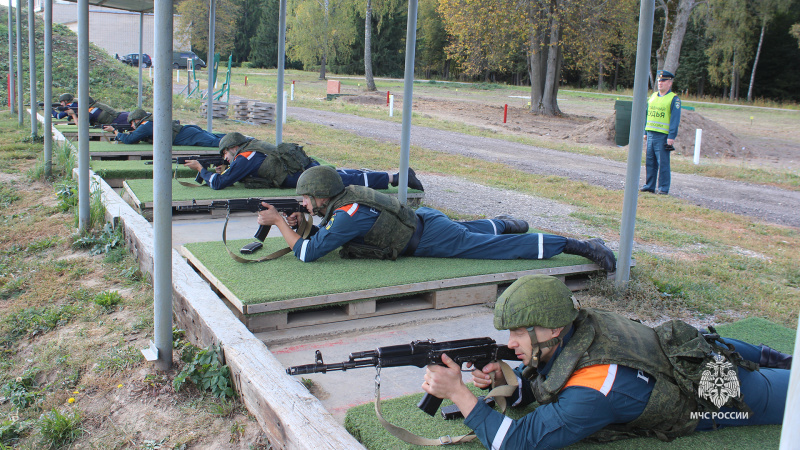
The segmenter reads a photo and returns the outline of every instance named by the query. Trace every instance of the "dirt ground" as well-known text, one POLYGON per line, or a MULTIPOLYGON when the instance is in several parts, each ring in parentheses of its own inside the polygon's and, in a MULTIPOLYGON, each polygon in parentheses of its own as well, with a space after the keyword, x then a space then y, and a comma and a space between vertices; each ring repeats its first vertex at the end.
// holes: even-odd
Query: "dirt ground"
MULTIPOLYGON (((445 120, 467 124, 502 133, 534 137, 555 142, 587 143, 599 146, 615 147, 615 127, 616 115, 609 101, 604 108, 596 102, 567 99, 559 102, 564 113, 561 117, 547 117, 531 114, 523 99, 511 99, 499 98, 491 101, 455 100, 422 93, 414 97, 414 112, 445 120), (504 108, 503 100, 508 102, 507 119, 503 124, 504 108)), ((731 125, 737 126, 735 133, 716 121, 720 114, 712 109, 708 117, 696 111, 683 109, 679 133, 675 143, 676 155, 694 156, 696 129, 702 129, 701 148, 701 157, 739 164, 744 163, 784 169, 800 169, 800 141, 792 133, 800 116, 800 112, 794 111, 776 113, 787 116, 791 122, 764 120, 755 127, 747 127, 747 116, 770 114, 768 109, 741 110, 744 124, 731 121, 731 125)), ((341 97, 347 102, 369 105, 386 105, 386 96, 385 92, 367 93, 361 92, 357 95, 341 97)), ((402 108, 402 102, 396 99, 395 108, 402 108)), ((702 111, 706 110, 700 105, 696 105, 702 111)))

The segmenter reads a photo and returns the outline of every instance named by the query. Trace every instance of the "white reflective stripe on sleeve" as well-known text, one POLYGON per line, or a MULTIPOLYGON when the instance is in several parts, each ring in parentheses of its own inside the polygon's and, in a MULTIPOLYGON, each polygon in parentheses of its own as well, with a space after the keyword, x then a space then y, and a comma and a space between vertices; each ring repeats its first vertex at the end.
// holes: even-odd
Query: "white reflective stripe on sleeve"
POLYGON ((538 233, 538 259, 543 259, 544 252, 543 249, 543 235, 542 233, 538 233))
POLYGON ((211 183, 217 175, 215 172, 214 174, 212 174, 208 182, 208 184, 212 184, 211 183))
POLYGON ((617 371, 617 364, 610 364, 607 376, 603 384, 600 389, 600 392, 605 396, 607 396, 611 389, 613 385, 617 371))
POLYGON ((517 394, 517 400, 511 405, 513 406, 517 406, 521 403, 522 399, 522 387, 523 383, 522 382, 521 377, 517 376, 517 387, 518 385, 517 394))
POLYGON ((346 211, 348 215, 352 215, 351 216, 355 213, 358 208, 358 203, 353 203, 350 208, 346 211))
POLYGON ((506 416, 500 426, 492 442, 492 450, 499 450, 512 423, 512 419, 506 416))
POLYGON ((496 225, 494 221, 490 219, 485 219, 488 220, 490 222, 493 228, 494 232, 493 234, 496 235, 500 234, 498 233, 496 225))
POLYGON ((301 247, 301 250, 299 258, 301 261, 305 262, 306 248, 309 241, 307 240, 303 240, 301 247))
POLYGON ((363 173, 364 182, 364 186, 369 186, 369 183, 367 173, 365 173, 367 172, 363 173))

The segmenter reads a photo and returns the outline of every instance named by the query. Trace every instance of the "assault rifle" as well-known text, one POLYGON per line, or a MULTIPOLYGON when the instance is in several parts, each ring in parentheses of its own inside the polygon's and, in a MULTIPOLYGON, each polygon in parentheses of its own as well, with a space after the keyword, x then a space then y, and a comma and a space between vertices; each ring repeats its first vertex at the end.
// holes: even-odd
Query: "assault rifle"
MULTIPOLYGON (((189 156, 184 156, 173 158, 172 163, 183 165, 188 161, 195 160, 199 162, 202 167, 206 168, 210 165, 217 166, 224 165, 228 165, 228 163, 223 157, 212 155, 208 156, 194 155, 189 156)), ((199 171, 194 180, 199 184, 202 184, 204 180, 199 171)), ((145 165, 152 165, 154 161, 146 161, 145 165)))
POLYGON ((90 128, 97 129, 102 129, 107 126, 113 128, 119 132, 127 132, 135 130, 129 123, 123 124, 111 124, 95 124, 90 126, 90 128))
MULTIPOLYGON (((50 107, 59 111, 62 112, 72 109, 72 110, 77 112, 78 108, 78 107, 67 106, 63 106, 59 103, 51 103, 50 107)), ((40 108, 44 109, 46 105, 44 102, 39 102, 38 105, 40 108)))
MULTIPOLYGON (((350 353, 348 362, 324 364, 320 350, 316 351, 314 364, 295 366, 286 369, 287 374, 296 375, 353 369, 364 367, 384 367, 415 366, 421 368, 432 364, 445 365, 442 361, 442 354, 447 354, 456 364, 472 363, 475 369, 481 369, 491 362, 499 360, 519 360, 513 350, 504 345, 497 345, 495 340, 487 337, 438 342, 433 340, 413 341, 409 344, 382 347, 372 350, 350 353)), ((442 399, 426 393, 417 406, 432 417, 441 406, 442 399)))
MULTIPOLYGON (((273 199, 249 198, 247 199, 217 200, 205 205, 199 205, 195 204, 175 207, 177 211, 190 211, 194 212, 209 211, 217 209, 227 209, 229 213, 239 211, 259 212, 265 209, 262 205, 262 201, 272 205, 279 212, 289 215, 295 212, 307 212, 306 208, 298 200, 292 199, 273 199)), ((253 237, 262 243, 267 236, 271 227, 267 225, 260 225, 253 237)))

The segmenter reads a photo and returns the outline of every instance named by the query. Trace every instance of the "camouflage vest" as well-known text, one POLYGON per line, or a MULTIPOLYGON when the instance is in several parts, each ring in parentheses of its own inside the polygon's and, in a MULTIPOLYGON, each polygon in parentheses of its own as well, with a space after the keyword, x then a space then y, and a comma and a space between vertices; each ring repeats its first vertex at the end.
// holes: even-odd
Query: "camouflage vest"
POLYGON ((179 133, 183 129, 183 125, 181 125, 179 120, 173 120, 172 123, 172 140, 174 141, 179 133))
POLYGON ((416 214, 413 209, 401 204, 396 198, 363 186, 346 186, 344 192, 331 199, 322 223, 328 222, 337 209, 346 205, 357 203, 361 206, 373 208, 380 211, 378 218, 375 223, 364 236, 364 244, 352 243, 344 244, 340 253, 341 258, 367 258, 396 260, 411 238, 416 228, 416 214))
MULTIPOLYGON (((697 329, 681 321, 670 321, 654 329, 614 313, 587 308, 580 312, 574 323, 575 332, 556 359, 547 377, 539 376, 533 381, 532 388, 537 401, 543 403, 554 402, 573 372, 588 366, 600 364, 618 364, 648 373, 655 378, 655 384, 649 400, 642 414, 635 420, 626 424, 617 424, 609 426, 591 436, 592 440, 607 441, 636 436, 655 436, 663 440, 669 440, 693 432, 699 420, 690 418, 691 411, 719 411, 714 405, 698 396, 697 385, 700 381, 705 364, 718 349, 710 344, 697 329)), ((725 405, 746 409, 741 397, 731 400, 725 405)))
POLYGON ((294 143, 282 143, 276 147, 270 144, 265 143, 269 148, 256 150, 265 153, 266 157, 258 169, 258 177, 266 180, 270 185, 269 187, 280 188, 287 176, 297 172, 302 172, 311 161, 304 151, 302 146, 294 143))
POLYGON ((110 124, 121 114, 109 106, 105 104, 99 102, 95 102, 89 107, 101 109, 101 111, 97 119, 97 123, 102 124, 110 124))

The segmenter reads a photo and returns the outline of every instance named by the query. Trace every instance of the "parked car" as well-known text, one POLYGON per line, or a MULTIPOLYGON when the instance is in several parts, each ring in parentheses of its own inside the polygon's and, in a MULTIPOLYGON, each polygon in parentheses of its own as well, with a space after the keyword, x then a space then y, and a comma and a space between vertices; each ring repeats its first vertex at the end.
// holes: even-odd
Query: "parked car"
MULTIPOLYGON (((138 59, 139 53, 132 53, 123 56, 120 60, 125 64, 136 67, 139 65, 138 59)), ((143 66, 148 68, 152 66, 152 61, 150 56, 146 54, 142 55, 143 62, 143 66)))
POLYGON ((206 68, 206 63, 201 59, 193 52, 189 51, 173 51, 173 69, 180 69, 187 68, 187 59, 193 59, 195 67, 202 68, 206 68))

